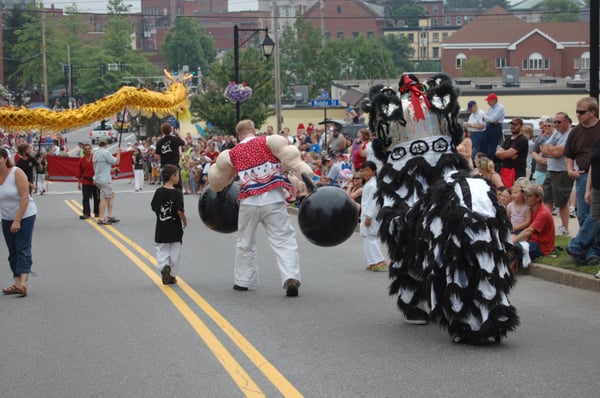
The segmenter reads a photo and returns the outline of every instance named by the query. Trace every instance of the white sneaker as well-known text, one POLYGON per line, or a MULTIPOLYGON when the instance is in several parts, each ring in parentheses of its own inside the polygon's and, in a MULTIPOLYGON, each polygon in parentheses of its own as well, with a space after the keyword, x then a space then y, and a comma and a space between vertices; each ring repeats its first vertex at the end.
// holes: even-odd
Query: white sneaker
POLYGON ((560 227, 559 227, 557 235, 564 236, 569 236, 569 230, 562 226, 560 227))
POLYGON ((595 277, 600 279, 600 270, 595 276, 595 277))

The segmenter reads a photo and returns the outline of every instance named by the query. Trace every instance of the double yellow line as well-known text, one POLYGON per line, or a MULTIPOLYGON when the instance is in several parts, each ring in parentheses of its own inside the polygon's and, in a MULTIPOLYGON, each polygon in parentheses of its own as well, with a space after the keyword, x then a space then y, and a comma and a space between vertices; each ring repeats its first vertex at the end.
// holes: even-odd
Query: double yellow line
MULTIPOLYGON (((264 393, 206 325, 171 286, 162 284, 162 280, 155 269, 156 259, 136 243, 125 236, 112 226, 99 226, 91 217, 87 222, 116 247, 158 286, 161 290, 184 317, 211 351, 246 397, 265 397, 264 393), (151 268, 147 263, 153 264, 151 268)), ((177 286, 211 319, 231 340, 281 393, 284 397, 302 397, 302 395, 257 349, 199 294, 180 277, 178 276, 177 286)), ((65 200, 65 204, 77 214, 81 214, 81 204, 74 200, 65 200)))

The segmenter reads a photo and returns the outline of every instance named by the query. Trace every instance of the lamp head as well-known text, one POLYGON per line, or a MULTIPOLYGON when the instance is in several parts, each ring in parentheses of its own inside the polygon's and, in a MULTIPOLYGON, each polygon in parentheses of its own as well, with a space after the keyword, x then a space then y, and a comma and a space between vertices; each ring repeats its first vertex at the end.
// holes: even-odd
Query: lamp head
POLYGON ((273 53, 275 45, 275 43, 270 37, 267 32, 260 46, 262 50, 263 55, 268 59, 273 53))

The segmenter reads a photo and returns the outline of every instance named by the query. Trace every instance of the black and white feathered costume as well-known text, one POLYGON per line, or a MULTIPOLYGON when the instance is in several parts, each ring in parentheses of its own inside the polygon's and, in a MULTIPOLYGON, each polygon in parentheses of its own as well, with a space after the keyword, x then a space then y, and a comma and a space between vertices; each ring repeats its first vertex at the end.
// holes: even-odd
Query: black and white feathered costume
POLYGON ((375 154, 384 164, 378 175, 377 199, 381 208, 378 218, 381 222, 380 237, 388 247, 391 263, 389 270, 391 295, 398 295, 397 305, 409 322, 424 323, 431 318, 447 329, 455 342, 477 343, 491 339, 498 341, 520 323, 516 311, 509 301, 507 295, 514 281, 509 265, 509 253, 517 252, 510 239, 510 220, 497 201, 496 194, 485 179, 470 176, 467 161, 455 151, 455 146, 462 141, 462 129, 457 120, 458 109, 457 93, 448 76, 439 73, 423 85, 413 76, 402 76, 398 93, 384 86, 373 86, 364 109, 370 113, 370 128, 379 136, 373 143, 375 154))

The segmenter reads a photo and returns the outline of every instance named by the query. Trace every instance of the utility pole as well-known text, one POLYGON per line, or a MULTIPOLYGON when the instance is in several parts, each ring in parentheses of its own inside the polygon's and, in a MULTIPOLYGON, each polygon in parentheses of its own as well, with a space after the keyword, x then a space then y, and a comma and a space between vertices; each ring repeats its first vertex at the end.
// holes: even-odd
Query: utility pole
POLYGON ((323 0, 320 0, 320 20, 322 36, 322 46, 324 47, 326 43, 325 40, 325 35, 324 16, 324 7, 323 0))
POLYGON ((281 102, 281 83, 280 60, 280 49, 279 42, 280 44, 279 31, 279 13, 280 11, 276 0, 273 0, 273 24, 274 40, 277 44, 274 49, 275 53, 274 65, 275 79, 275 100, 276 122, 276 133, 282 130, 281 102))
POLYGON ((45 12, 42 12, 41 18, 42 26, 42 45, 43 79, 44 90, 43 93, 44 100, 43 101, 46 106, 48 106, 48 89, 47 70, 46 47, 46 37, 45 12))
POLYGON ((72 68, 70 56, 70 47, 71 46, 67 45, 67 57, 68 71, 67 82, 68 80, 67 87, 67 95, 69 102, 72 95, 72 68))

